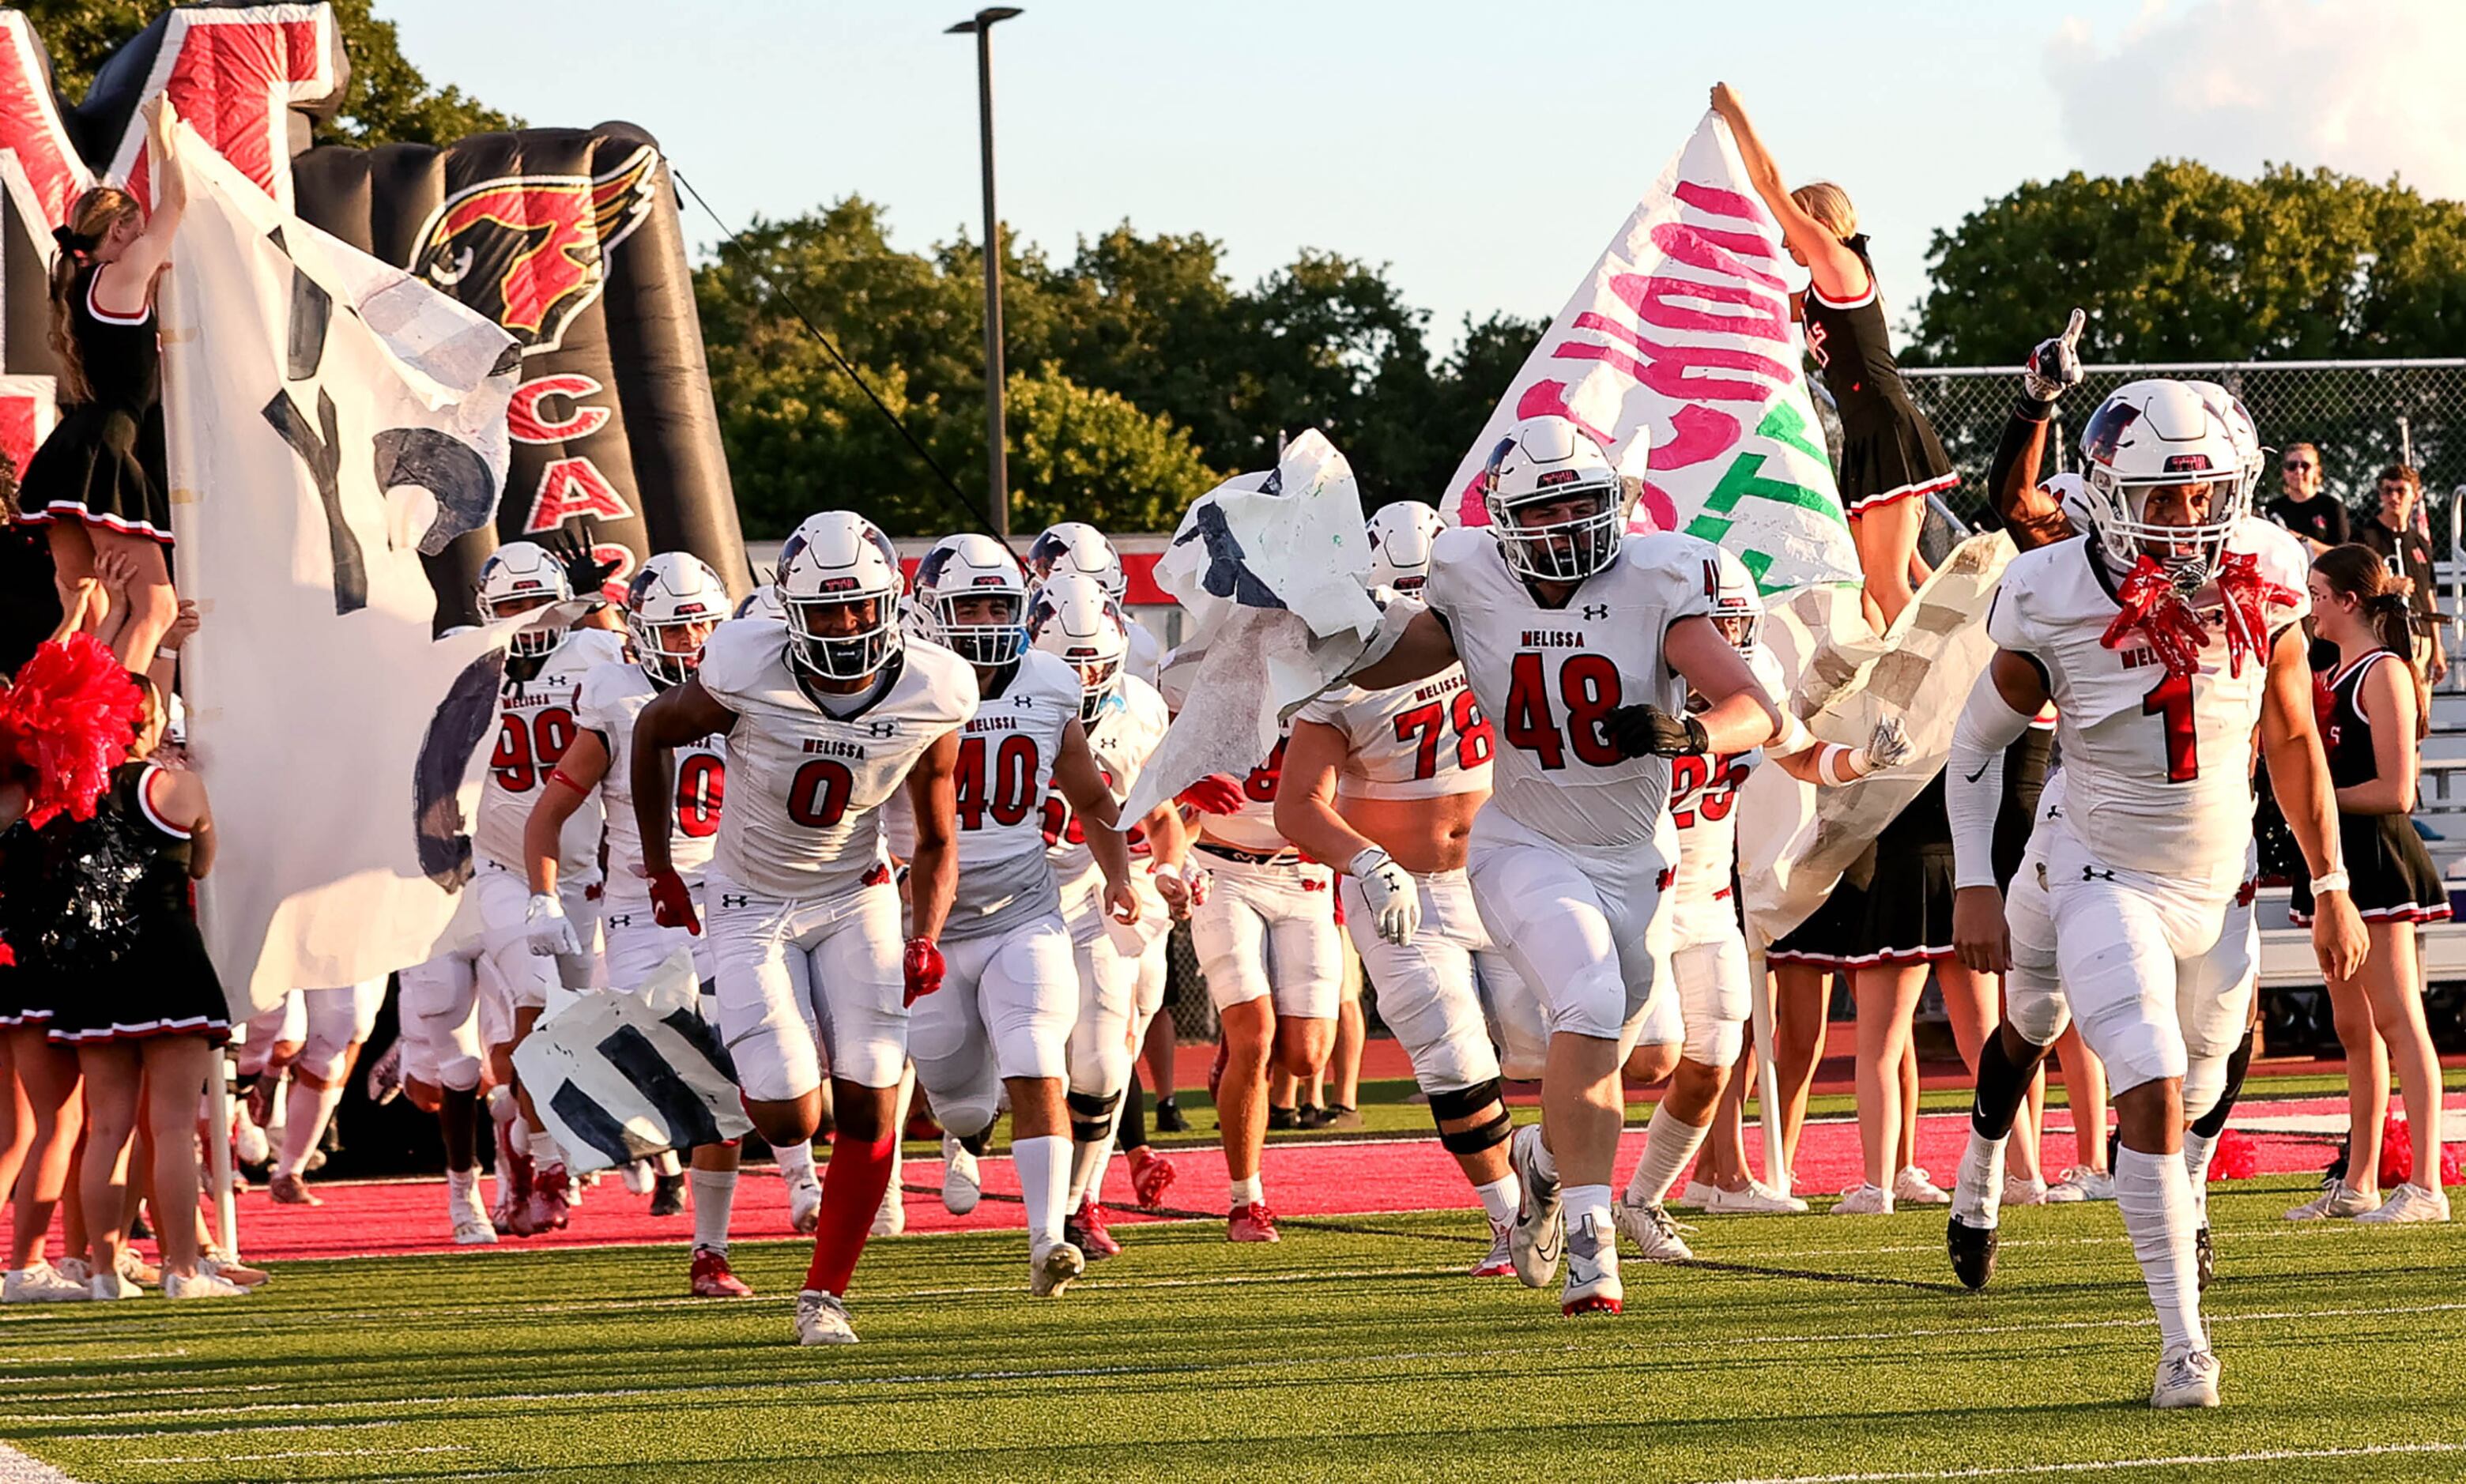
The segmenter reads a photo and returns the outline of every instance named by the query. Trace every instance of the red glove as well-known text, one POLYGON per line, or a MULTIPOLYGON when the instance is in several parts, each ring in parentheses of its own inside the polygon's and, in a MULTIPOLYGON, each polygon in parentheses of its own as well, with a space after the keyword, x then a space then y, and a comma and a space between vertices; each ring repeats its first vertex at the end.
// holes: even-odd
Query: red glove
POLYGON ((933 940, 920 937, 909 940, 906 946, 903 962, 905 984, 904 1006, 912 1007, 916 1000, 938 990, 942 986, 946 970, 944 958, 933 940))
POLYGON ((1243 808, 1244 797, 1241 782, 1230 773, 1220 773, 1203 778, 1183 790, 1176 801, 1190 806, 1205 813, 1222 815, 1236 813, 1243 808))
POLYGON ((662 927, 684 927, 690 934, 699 935, 702 929, 688 888, 679 874, 670 869, 652 873, 649 878, 649 890, 655 921, 662 927))

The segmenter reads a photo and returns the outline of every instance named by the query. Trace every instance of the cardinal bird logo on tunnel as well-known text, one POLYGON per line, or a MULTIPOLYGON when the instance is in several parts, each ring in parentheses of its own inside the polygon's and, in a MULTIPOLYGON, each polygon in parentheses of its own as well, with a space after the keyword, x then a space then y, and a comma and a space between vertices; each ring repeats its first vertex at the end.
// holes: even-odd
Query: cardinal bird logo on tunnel
POLYGON ((525 355, 558 348, 566 328, 603 291, 606 255, 647 217, 659 179, 657 151, 643 144, 613 169, 598 175, 514 175, 492 178, 456 191, 439 206, 423 227, 411 266, 413 274, 491 319, 515 337, 525 355))

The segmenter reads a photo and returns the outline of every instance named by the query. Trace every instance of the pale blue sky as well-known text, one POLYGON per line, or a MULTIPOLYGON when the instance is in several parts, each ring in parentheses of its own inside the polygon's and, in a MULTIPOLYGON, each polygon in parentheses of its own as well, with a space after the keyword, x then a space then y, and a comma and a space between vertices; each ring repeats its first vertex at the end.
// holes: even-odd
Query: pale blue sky
MULTIPOLYGON (((1927 236, 2021 182, 2074 168, 2135 170, 2159 154, 2195 154, 2240 172, 2268 158, 2437 178, 2440 159, 2418 116, 2376 138, 2353 128, 2348 97, 2376 95, 2388 17, 2444 32, 2445 0, 2076 0, 2053 8, 2004 3, 1525 3, 1033 0, 996 33, 1001 206, 1014 230, 1066 258, 1076 238, 1128 218, 1144 231, 1199 231, 1224 242, 1234 277, 1246 283, 1309 245, 1385 263, 1445 345, 1466 313, 1554 313, 1723 78, 1740 90, 1789 179, 1836 178, 1856 197, 1896 321, 1921 295, 1927 236), (2381 34, 2327 84, 2295 89, 2313 53, 2370 18, 2381 34), (2171 77, 2196 57, 2210 69, 2200 88, 2116 88, 2119 76, 2171 77), (2256 5, 2275 23, 2267 48, 2249 20, 2256 5), (2267 119, 2272 138, 2237 121, 2267 119)), ((691 4, 600 0, 586 9, 506 0, 378 0, 415 64, 538 124, 629 119, 660 136, 673 162, 732 222, 796 212, 854 191, 886 204, 900 246, 920 249, 979 220, 974 43, 940 32, 971 11, 966 0, 698 0, 691 4)), ((718 234, 687 203, 686 234, 701 249, 718 234)))

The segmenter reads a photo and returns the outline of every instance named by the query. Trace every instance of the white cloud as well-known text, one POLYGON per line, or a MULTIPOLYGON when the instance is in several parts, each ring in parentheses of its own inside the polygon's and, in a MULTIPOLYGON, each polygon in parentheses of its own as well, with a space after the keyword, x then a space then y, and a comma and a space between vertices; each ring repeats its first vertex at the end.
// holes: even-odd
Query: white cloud
POLYGON ((2466 60, 2466 4, 2456 0, 2196 0, 2186 6, 2152 0, 2110 41, 2078 19, 2065 19, 2050 43, 2049 78, 2059 100, 2061 133, 2085 168, 2096 173, 2136 173, 2159 157, 2194 159, 2229 173, 2249 176, 2265 162, 2331 168, 2381 181, 2393 172, 2426 194, 2466 198, 2466 92, 2456 75, 2466 60))

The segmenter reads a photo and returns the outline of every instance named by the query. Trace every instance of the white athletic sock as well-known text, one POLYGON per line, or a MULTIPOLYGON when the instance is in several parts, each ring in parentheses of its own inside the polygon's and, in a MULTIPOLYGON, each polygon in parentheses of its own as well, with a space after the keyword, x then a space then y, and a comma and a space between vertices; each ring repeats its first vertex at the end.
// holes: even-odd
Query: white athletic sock
POLYGON ((817 1183, 815 1156, 810 1142, 799 1141, 784 1146, 774 1146, 774 1155, 777 1167, 785 1184, 791 1185, 817 1183))
POLYGON ((1519 1207, 1520 1185, 1513 1172, 1494 1181, 1475 1185, 1474 1190, 1488 1217, 1493 1222, 1510 1222, 1514 1219, 1519 1207))
POLYGON ((1558 1179, 1558 1170, 1554 1153, 1544 1140, 1536 1140, 1535 1145, 1534 1169, 1544 1181, 1555 1181, 1558 1179))
POLYGON ((1988 1140, 1972 1128, 1969 1132, 1953 1190, 1952 1213, 1969 1227, 1992 1229, 1998 1226, 2007 1137, 1988 1140))
POLYGON ((738 1175, 736 1170, 711 1171, 696 1168, 689 1171, 695 1246, 725 1253, 729 1244, 728 1236, 738 1175))
POLYGON ((323 1088, 312 1087, 297 1075, 291 1078, 285 1096, 285 1113, 280 1171, 296 1177, 302 1173, 342 1095, 339 1077, 336 1085, 323 1088))
POLYGON ((1648 1125, 1646 1147, 1625 1191, 1628 1205, 1659 1206, 1675 1179, 1696 1154, 1707 1136, 1710 1127, 1691 1125, 1665 1109, 1657 1109, 1648 1125))
POLYGON ((1068 1190, 1065 1197, 1065 1210, 1074 1211, 1092 1191, 1100 1191, 1103 1175, 1110 1153, 1112 1137, 1110 1131, 1103 1139, 1087 1142, 1072 1141, 1068 1190))
POLYGON ((533 1129, 528 1136, 528 1149, 536 1166, 543 1168, 563 1168, 564 1155, 552 1136, 543 1130, 533 1129))
POLYGON ((1238 1210, 1246 1206, 1263 1200, 1263 1185, 1260 1177, 1255 1175, 1244 1179, 1229 1180, 1230 1208, 1238 1210))
POLYGON ((1065 1199, 1072 1141, 1065 1135, 1014 1139, 1011 1151, 1023 1200, 1032 1252, 1041 1252, 1060 1239, 1065 1211, 1065 1199))
POLYGON ((1565 1229, 1575 1231, 1588 1214, 1595 1218, 1597 1229, 1605 1232, 1611 1229, 1612 1194, 1609 1185, 1566 1185, 1563 1189, 1563 1217, 1565 1229))
POLYGON ((2183 1159, 2194 1207, 2196 1227, 2207 1225, 2207 1203, 2208 1169, 2215 1153, 2218 1138, 2202 1135, 2196 1131, 2187 1129, 2184 1137, 2183 1159))
POLYGON ((2205 1348, 2207 1340, 2199 1317, 2193 1208, 2189 1185, 2181 1157, 2147 1154, 2125 1147, 2118 1149, 2114 1172, 2119 1208, 2143 1274, 2166 1348, 2186 1343, 2205 1348))

